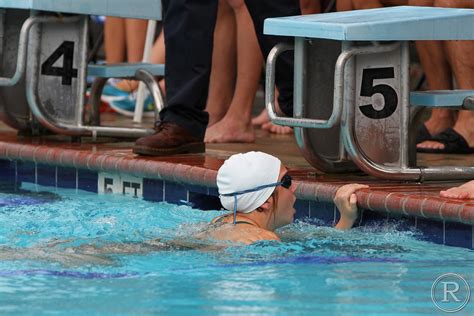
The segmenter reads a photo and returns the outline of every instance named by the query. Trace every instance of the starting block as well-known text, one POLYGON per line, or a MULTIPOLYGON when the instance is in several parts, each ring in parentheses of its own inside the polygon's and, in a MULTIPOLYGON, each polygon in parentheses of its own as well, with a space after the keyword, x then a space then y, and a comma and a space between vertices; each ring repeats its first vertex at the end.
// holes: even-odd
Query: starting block
MULTIPOLYGON (((44 127, 57 133, 74 136, 94 136, 138 137, 153 133, 153 129, 92 126, 84 124, 84 102, 87 74, 95 72, 105 80, 109 77, 134 77, 145 82, 155 100, 156 113, 163 107, 163 99, 153 75, 164 73, 164 66, 147 64, 95 66, 87 64, 88 30, 88 15, 100 15, 146 19, 161 20, 161 2, 154 0, 139 0, 135 1, 115 0, 112 6, 108 0, 84 0, 80 1, 52 0, 0 0, 0 118, 9 125, 19 130, 35 129, 38 122, 44 127)), ((91 96, 97 103, 102 89, 97 86, 91 96)))
MULTIPOLYGON (((423 181, 427 180, 474 179, 474 166, 421 167, 416 165, 415 135, 411 131, 415 108, 410 108, 409 73, 409 53, 408 40, 474 40, 474 10, 424 7, 391 7, 386 8, 266 19, 264 29, 265 34, 295 37, 294 45, 279 44, 270 53, 267 60, 266 89, 266 106, 273 123, 294 127, 298 144, 303 154, 312 165, 324 172, 346 172, 358 168, 374 176, 387 179, 423 181), (278 117, 274 105, 275 66, 279 55, 286 50, 294 50, 295 55, 294 64, 295 73, 294 90, 294 118, 278 117)), ((411 101, 419 100, 422 106, 457 106, 464 109, 472 107, 474 93, 470 91, 456 92, 445 93, 428 92, 423 95, 416 93, 412 94, 411 101), (438 103, 442 99, 453 105, 438 103)))
POLYGON ((428 91, 412 92, 410 95, 410 102, 412 106, 437 107, 451 108, 465 110, 474 110, 474 90, 434 90, 432 91, 428 91))

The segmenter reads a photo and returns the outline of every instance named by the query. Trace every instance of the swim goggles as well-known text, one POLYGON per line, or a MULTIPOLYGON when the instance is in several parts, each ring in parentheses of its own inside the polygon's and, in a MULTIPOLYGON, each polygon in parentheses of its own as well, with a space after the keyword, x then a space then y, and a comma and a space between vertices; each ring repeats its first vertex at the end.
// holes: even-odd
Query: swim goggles
POLYGON ((276 187, 281 185, 283 187, 289 190, 292 184, 292 178, 290 175, 286 174, 282 177, 281 181, 269 184, 258 186, 254 188, 240 191, 232 192, 234 193, 220 194, 223 196, 233 196, 234 198, 233 220, 233 224, 235 225, 236 223, 237 201, 237 196, 240 195, 253 192, 262 190, 271 187, 276 187))

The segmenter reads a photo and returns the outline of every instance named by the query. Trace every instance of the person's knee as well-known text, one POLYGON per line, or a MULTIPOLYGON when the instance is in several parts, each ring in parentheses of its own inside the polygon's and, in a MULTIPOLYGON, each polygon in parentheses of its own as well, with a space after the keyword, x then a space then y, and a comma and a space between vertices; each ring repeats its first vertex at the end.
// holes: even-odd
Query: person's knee
POLYGON ((434 0, 409 0, 408 3, 409 6, 434 6, 434 0))

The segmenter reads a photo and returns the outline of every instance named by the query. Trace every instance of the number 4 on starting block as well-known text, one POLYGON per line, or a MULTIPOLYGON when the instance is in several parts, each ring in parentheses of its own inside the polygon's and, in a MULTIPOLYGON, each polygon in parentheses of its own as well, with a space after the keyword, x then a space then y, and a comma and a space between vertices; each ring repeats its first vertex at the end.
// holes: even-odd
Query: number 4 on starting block
POLYGON ((60 122, 75 124, 81 123, 82 106, 84 102, 85 80, 87 64, 87 16, 76 16, 68 20, 64 19, 36 25, 30 34, 30 53, 31 59, 28 63, 27 72, 27 85, 33 93, 29 100, 37 104, 43 104, 45 112, 60 122))

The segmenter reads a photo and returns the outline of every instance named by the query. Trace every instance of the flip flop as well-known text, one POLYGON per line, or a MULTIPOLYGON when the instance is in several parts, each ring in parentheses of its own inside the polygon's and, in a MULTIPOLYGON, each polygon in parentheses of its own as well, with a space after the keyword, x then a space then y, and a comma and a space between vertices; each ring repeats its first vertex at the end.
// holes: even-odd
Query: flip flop
POLYGON ((427 125, 423 124, 418 128, 417 133, 416 140, 416 144, 418 144, 428 140, 432 140, 433 137, 426 127, 426 126, 427 125))
POLYGON ((452 128, 449 128, 438 134, 430 140, 444 144, 444 149, 422 148, 417 148, 417 152, 430 153, 435 153, 458 154, 469 154, 474 153, 474 147, 469 147, 469 145, 463 136, 458 133, 452 128))

